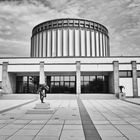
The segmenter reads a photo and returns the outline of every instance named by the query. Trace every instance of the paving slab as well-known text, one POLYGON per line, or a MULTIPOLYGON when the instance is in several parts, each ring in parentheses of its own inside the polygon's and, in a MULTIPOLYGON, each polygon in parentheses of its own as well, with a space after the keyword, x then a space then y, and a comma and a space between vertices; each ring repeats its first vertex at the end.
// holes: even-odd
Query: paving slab
POLYGON ((11 140, 22 139, 26 140, 30 139, 39 140, 80 140, 90 140, 97 139, 95 140, 101 139, 97 135, 96 130, 102 139, 103 140, 109 139, 114 140, 124 140, 128 139, 133 140, 139 140, 140 136, 140 106, 122 101, 123 100, 111 99, 110 100, 104 99, 97 99, 89 98, 88 97, 86 101, 82 96, 82 102, 85 109, 81 109, 78 107, 77 98, 73 98, 73 97, 69 99, 65 97, 64 99, 59 98, 54 100, 50 95, 49 100, 45 100, 45 102, 50 104, 50 108, 44 107, 44 104, 40 104, 39 100, 33 103, 28 104, 23 106, 19 108, 16 108, 7 112, 0 114, 0 140, 6 139, 11 140), (56 111, 50 114, 45 114, 37 111, 37 110, 44 111, 44 109, 51 109, 56 111), (27 114, 25 113, 30 110, 34 110, 37 112, 27 114), (84 113, 86 109, 87 113, 84 113), (35 107, 39 105, 36 109, 35 107), (84 124, 84 129, 82 128, 84 124), (82 120, 81 118, 82 115, 82 120))
POLYGON ((26 114, 51 114, 55 113, 55 110, 54 109, 50 109, 48 108, 46 109, 42 108, 44 109, 39 108, 41 109, 34 108, 36 109, 31 109, 26 112, 26 114))
POLYGON ((39 130, 45 125, 41 124, 29 124, 25 126, 24 126, 23 130, 27 130, 32 129, 34 130, 35 129, 39 130))
POLYGON ((20 136, 22 135, 19 136, 15 135, 11 137, 6 140, 32 140, 34 136, 30 136, 24 135, 20 136))
POLYGON ((140 130, 139 125, 140 119, 139 114, 140 116, 140 106, 132 104, 119 100, 108 100, 110 101, 104 100, 83 100, 83 102, 94 124, 102 139, 109 139, 113 140, 118 139, 122 140, 129 139, 138 139, 138 136, 140 139, 140 130), (98 120, 97 122, 97 117, 98 115, 101 119, 102 117, 110 123, 108 124, 104 124, 104 121, 98 120), (99 122, 100 122, 100 124, 96 123, 99 122))
MULTIPOLYGON (((49 136, 37 136, 33 139, 36 140, 59 140, 59 137, 49 136)), ((65 140, 66 140, 66 139, 65 138, 65 140)))
POLYGON ((29 130, 25 129, 23 129, 19 130, 16 134, 15 132, 15 135, 21 135, 23 138, 23 135, 28 136, 34 136, 40 131, 37 129, 27 129, 29 130))

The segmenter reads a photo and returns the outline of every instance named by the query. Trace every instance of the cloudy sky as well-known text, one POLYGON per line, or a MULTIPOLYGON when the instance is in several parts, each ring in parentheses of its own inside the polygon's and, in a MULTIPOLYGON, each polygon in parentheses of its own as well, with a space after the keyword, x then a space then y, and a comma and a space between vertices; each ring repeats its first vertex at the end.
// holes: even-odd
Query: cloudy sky
POLYGON ((66 18, 70 17, 77 18, 84 18, 98 22, 104 25, 108 28, 109 32, 110 40, 111 51, 111 55, 115 56, 126 56, 124 55, 131 56, 140 55, 140 0, 0 0, 0 57, 4 57, 11 56, 15 57, 18 56, 23 56, 27 57, 30 56, 30 40, 32 28, 36 25, 47 20, 59 18, 66 18))

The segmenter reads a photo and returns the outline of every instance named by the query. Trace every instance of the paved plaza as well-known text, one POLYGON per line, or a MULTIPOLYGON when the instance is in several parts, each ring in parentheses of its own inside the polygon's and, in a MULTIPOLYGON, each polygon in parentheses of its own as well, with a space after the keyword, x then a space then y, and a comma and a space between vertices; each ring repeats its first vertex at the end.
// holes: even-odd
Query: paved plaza
MULTIPOLYGON (((88 95, 80 97, 73 95, 55 95, 50 95, 45 99, 45 103, 41 105, 37 95, 32 98, 28 96, 21 96, 24 98, 16 98, 8 97, 10 98, 1 97, 0 104, 1 105, 0 110, 1 111, 0 118, 0 140, 102 140, 140 140, 140 106, 132 103, 117 99, 113 98, 104 99, 100 98, 94 98, 95 96, 88 97, 88 95)), ((140 103, 140 99, 136 99, 136 103, 140 103)), ((130 101, 135 102, 135 100, 127 99, 130 101)))

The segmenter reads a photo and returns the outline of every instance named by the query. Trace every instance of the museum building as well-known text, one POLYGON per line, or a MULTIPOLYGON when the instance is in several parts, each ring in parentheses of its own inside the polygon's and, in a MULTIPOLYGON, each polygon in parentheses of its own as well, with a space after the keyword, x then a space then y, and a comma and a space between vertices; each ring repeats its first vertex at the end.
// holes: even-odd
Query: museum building
POLYGON ((14 93, 36 93, 40 83, 41 84, 46 83, 49 87, 48 93, 53 94, 53 93, 57 94, 61 93, 68 94, 113 94, 117 95, 120 91, 119 90, 119 86, 121 85, 125 87, 126 96, 135 97, 140 97, 140 57, 116 56, 114 57, 110 56, 110 52, 109 37, 108 31, 106 27, 96 22, 88 20, 82 19, 76 19, 66 18, 64 19, 57 19, 44 22, 34 27, 32 31, 30 57, 10 57, 0 58, 0 82, 4 92, 9 94, 14 93))

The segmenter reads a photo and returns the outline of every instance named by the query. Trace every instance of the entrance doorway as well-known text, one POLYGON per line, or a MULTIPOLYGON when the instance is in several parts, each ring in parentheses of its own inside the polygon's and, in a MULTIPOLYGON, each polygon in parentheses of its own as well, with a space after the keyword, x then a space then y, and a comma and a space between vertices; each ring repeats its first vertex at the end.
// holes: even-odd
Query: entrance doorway
POLYGON ((17 76, 16 79, 16 93, 30 93, 37 94, 37 92, 39 85, 39 76, 17 76))
POLYGON ((49 87, 50 87, 49 92, 50 93, 76 93, 76 79, 75 81, 76 77, 74 76, 46 76, 46 80, 49 87))
POLYGON ((109 86, 108 88, 109 84, 109 80, 108 76, 101 75, 97 75, 89 76, 91 75, 87 76, 87 75, 85 76, 81 76, 81 93, 108 93, 109 91, 109 86))

